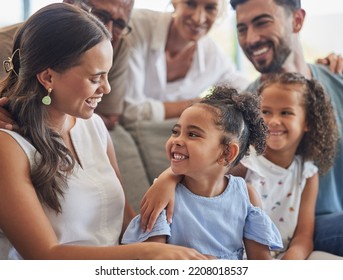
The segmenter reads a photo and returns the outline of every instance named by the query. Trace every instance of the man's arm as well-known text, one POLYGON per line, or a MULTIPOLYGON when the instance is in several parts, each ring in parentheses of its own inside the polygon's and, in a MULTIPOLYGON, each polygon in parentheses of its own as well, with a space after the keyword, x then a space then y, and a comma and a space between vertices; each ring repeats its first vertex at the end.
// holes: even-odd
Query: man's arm
POLYGON ((164 102, 165 115, 165 119, 176 118, 180 117, 181 113, 187 108, 194 103, 198 102, 202 99, 200 98, 195 98, 193 99, 183 100, 172 102, 164 102))

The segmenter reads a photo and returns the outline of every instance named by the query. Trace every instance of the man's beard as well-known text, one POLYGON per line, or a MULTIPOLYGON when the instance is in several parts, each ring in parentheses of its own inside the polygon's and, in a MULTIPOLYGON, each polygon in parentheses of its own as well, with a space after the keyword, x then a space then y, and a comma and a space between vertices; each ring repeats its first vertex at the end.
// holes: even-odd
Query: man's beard
MULTIPOLYGON (((250 55, 247 55, 248 59, 252 62, 256 70, 262 74, 276 73, 282 71, 283 65, 286 60, 290 54, 291 50, 285 42, 284 40, 281 40, 278 48, 273 47, 273 57, 272 61, 268 64, 267 65, 265 60, 258 61, 258 62, 252 59, 250 55)), ((261 43, 258 43, 246 50, 246 54, 250 54, 251 53, 250 49, 255 49, 260 47, 261 43)))

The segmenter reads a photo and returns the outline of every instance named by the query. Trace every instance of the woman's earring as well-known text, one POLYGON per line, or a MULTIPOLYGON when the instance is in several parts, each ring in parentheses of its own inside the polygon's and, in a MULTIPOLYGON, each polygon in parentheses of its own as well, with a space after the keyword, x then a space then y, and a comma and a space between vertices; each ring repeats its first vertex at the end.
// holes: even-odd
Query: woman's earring
POLYGON ((48 94, 42 98, 42 103, 45 105, 50 105, 51 103, 51 99, 50 95, 52 91, 52 88, 48 88, 48 94))

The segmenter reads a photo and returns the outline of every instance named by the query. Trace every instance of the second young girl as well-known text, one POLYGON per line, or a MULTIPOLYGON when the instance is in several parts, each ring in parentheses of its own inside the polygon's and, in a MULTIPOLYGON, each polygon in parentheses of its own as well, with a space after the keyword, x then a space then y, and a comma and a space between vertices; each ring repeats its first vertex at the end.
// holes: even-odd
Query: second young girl
POLYGON ((265 154, 259 156, 252 152, 250 156, 244 158, 241 162, 242 168, 239 173, 260 195, 262 202, 262 207, 277 226, 282 235, 284 250, 275 252, 274 257, 285 259, 306 259, 313 250, 313 242, 315 215, 315 207, 318 191, 318 172, 323 175, 331 166, 335 157, 338 138, 338 132, 331 102, 320 84, 314 80, 309 80, 297 73, 284 73, 273 76, 263 83, 259 90, 261 97, 261 110, 269 132, 267 140, 267 148, 265 154))

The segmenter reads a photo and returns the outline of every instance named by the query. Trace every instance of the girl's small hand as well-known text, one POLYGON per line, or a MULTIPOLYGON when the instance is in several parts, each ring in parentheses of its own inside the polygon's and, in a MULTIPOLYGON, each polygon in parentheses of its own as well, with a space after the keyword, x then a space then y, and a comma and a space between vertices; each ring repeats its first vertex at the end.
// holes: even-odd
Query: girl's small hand
POLYGON ((141 226, 144 231, 151 231, 158 217, 162 210, 166 208, 167 219, 169 223, 171 223, 174 209, 175 183, 172 187, 167 186, 160 180, 155 179, 153 184, 148 190, 145 194, 142 200, 140 209, 141 211, 141 226))

